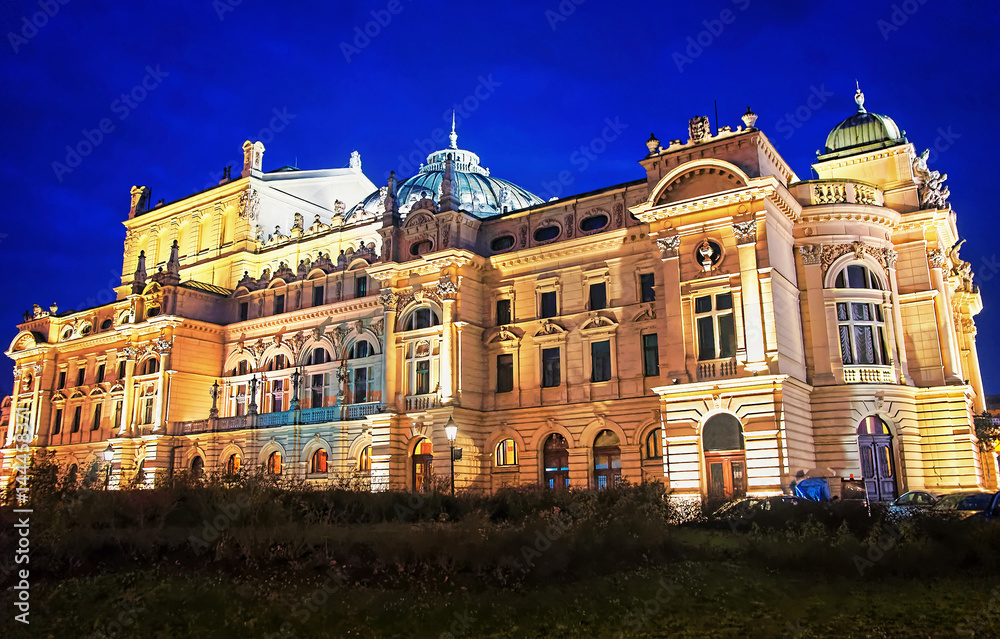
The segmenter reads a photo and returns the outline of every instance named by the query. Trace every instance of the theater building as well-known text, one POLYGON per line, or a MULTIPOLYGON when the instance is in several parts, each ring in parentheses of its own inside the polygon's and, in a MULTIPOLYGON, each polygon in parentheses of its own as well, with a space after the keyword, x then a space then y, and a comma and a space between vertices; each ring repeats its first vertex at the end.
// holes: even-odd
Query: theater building
POLYGON ((263 144, 246 142, 242 175, 177 201, 149 207, 147 187, 132 188, 121 281, 115 302, 77 312, 34 306, 7 351, 16 367, 3 452, 3 474, 9 482, 17 437, 55 451, 61 463, 94 480, 110 468, 110 487, 154 484, 159 472, 233 472, 247 463, 322 486, 350 480, 373 489, 427 490, 450 482, 452 446, 463 450, 454 464, 456 487, 494 490, 503 485, 602 487, 618 481, 663 481, 676 496, 709 500, 781 492, 798 470, 863 480, 872 499, 887 499, 913 489, 949 490, 996 486, 995 456, 980 453, 971 417, 985 408, 973 317, 982 309, 969 264, 959 257, 960 240, 945 180, 887 116, 867 112, 859 90, 856 112, 835 127, 812 168, 819 179, 801 180, 774 149, 749 108, 740 127, 712 130, 706 117, 689 121, 685 138, 662 143, 651 135, 633 181, 547 202, 484 168, 477 154, 460 148, 453 129, 448 148, 432 153, 416 175, 378 187, 365 176, 356 152, 347 169, 263 171, 263 144))

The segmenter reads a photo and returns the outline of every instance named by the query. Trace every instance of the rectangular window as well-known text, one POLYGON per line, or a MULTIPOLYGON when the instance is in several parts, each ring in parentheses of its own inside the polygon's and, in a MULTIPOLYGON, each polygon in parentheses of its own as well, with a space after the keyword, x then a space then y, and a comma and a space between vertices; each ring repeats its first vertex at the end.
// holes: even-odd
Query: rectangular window
POLYGON ((421 360, 416 362, 416 379, 415 394, 428 394, 430 391, 430 360, 421 360))
POLYGON ((560 375, 560 350, 557 346, 553 348, 547 348, 542 350, 542 387, 554 387, 559 386, 561 382, 560 375))
POLYGON ((541 293, 541 311, 540 316, 544 318, 557 317, 557 308, 556 291, 550 291, 541 293))
POLYGON ((239 304, 239 321, 247 321, 249 318, 249 302, 244 302, 239 304))
POLYGON ((61 430, 62 420, 62 415, 63 411, 61 408, 57 408, 53 420, 52 434, 54 435, 59 434, 61 430))
POLYGON ((496 302, 496 322, 497 326, 510 324, 512 323, 511 304, 511 299, 501 299, 496 302))
POLYGON ((103 404, 99 403, 95 406, 92 425, 92 430, 98 430, 101 425, 102 409, 102 405, 103 404))
POLYGON ((81 424, 81 419, 82 407, 77 405, 74 410, 74 415, 72 425, 72 432, 74 433, 79 432, 81 424))
POLYGON ((123 401, 119 401, 115 403, 114 421, 112 425, 113 428, 120 428, 121 426, 122 415, 123 407, 123 401))
POLYGON ((602 341, 591 343, 592 367, 592 382, 601 382, 611 380, 611 360, 610 341, 602 341))
POLYGON ((278 295, 275 297, 274 308, 274 314, 281 314, 285 312, 285 295, 278 295))
POLYGON ((154 405, 155 396, 149 396, 144 399, 144 405, 143 424, 152 424, 154 420, 153 421, 154 405))
POLYGON ((649 302, 655 300, 655 277, 653 273, 640 274, 640 302, 649 302))
POLYGON ((369 376, 367 367, 363 367, 354 369, 353 400, 354 403, 363 403, 367 401, 368 382, 369 376))
POLYGON ((66 385, 66 371, 60 371, 58 381, 58 389, 64 389, 66 385))
POLYGON ((720 358, 730 358, 736 355, 736 344, 735 321, 733 313, 733 301, 731 292, 711 296, 699 297, 695 299, 696 326, 698 333, 698 354, 699 360, 710 360, 720 358))
POLYGON ((86 369, 82 367, 78 369, 76 386, 83 386, 85 383, 85 379, 86 369))
POLYGON ((605 309, 607 305, 606 283, 601 283, 591 284, 589 288, 589 304, 590 310, 596 310, 605 309))
POLYGON ((237 386, 235 398, 235 416, 242 416, 246 414, 246 385, 242 384, 237 386))
POLYGON ((323 406, 324 392, 324 374, 315 374, 311 378, 310 408, 317 408, 323 406))
POLYGON ((658 351, 658 339, 656 334, 642 335, 643 365, 644 376, 649 377, 654 377, 659 375, 658 351))
POLYGON ((117 379, 124 380, 126 376, 126 360, 118 360, 117 375, 118 375, 117 379))
POLYGON ((497 356, 497 393, 512 392, 514 384, 513 363, 513 354, 502 354, 497 356))
POLYGON ((106 370, 106 364, 102 363, 98 365, 95 383, 99 383, 104 381, 106 370))
POLYGON ((356 276, 355 283, 355 297, 358 298, 367 297, 367 275, 356 276))
POLYGON ((312 302, 313 306, 322 306, 324 302, 324 286, 313 286, 313 300, 312 302))

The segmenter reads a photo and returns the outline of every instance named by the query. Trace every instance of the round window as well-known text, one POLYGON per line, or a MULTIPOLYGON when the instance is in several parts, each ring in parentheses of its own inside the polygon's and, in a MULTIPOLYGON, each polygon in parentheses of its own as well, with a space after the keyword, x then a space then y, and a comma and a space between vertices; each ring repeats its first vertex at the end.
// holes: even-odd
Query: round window
POLYGON ((511 248, 515 243, 515 239, 513 235, 504 235, 494 239, 490 245, 491 251, 498 252, 505 251, 511 248))
POLYGON ((417 242, 413 243, 410 247, 410 253, 414 256, 418 256, 426 253, 430 251, 432 247, 432 244, 430 240, 424 240, 417 242))

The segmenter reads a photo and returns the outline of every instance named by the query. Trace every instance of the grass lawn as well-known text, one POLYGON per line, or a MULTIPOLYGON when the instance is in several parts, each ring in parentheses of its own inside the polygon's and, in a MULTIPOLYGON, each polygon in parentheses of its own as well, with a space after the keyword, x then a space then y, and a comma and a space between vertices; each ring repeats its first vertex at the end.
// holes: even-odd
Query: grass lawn
MULTIPOLYGON (((1000 617, 997 613, 1000 577, 947 578, 928 581, 890 578, 869 581, 841 578, 825 580, 727 562, 686 561, 655 568, 637 569, 562 585, 523 591, 460 590, 427 592, 363 588, 320 577, 289 586, 287 577, 259 573, 250 577, 155 570, 69 579, 33 590, 30 632, 4 615, 3 637, 133 637, 137 638, 418 637, 572 638, 583 637, 883 637, 935 637, 1000 636, 1000 617)), ((9 590, 4 595, 3 610, 11 610, 9 590)))

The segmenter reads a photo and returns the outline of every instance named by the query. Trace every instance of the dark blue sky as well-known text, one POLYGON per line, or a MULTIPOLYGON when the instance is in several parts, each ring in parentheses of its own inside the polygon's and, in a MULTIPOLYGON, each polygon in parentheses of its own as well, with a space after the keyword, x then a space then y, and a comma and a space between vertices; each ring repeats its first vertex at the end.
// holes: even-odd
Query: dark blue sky
MULTIPOLYGON (((218 181, 226 164, 240 172, 242 141, 262 137, 266 142, 265 171, 296 162, 300 168, 344 167, 352 150, 360 151, 365 173, 379 185, 393 169, 409 175, 406 158, 424 156, 436 129, 447 130, 452 105, 460 106, 459 145, 476 152, 493 172, 545 197, 559 194, 555 183, 564 170, 572 180, 561 196, 644 177, 639 160, 651 130, 663 141, 685 137, 689 117, 713 114, 717 99, 720 124, 736 126, 748 104, 760 115, 758 123, 803 180, 831 127, 854 111, 854 80, 859 79, 870 111, 891 115, 919 150, 937 145, 930 167, 947 173, 961 233, 968 238, 961 255, 973 264, 987 309, 978 317, 980 350, 987 390, 1000 392, 995 344, 1000 333, 1000 269, 993 199, 998 93, 997 8, 988 2, 947 3, 922 0, 819 3, 714 0, 700 3, 572 2, 445 3, 406 0, 293 4, 244 0, 138 4, 6 0, 0 21, 4 38, 0 61, 2 140, 0 183, 6 198, 0 225, 0 262, 7 281, 0 305, 0 342, 7 347, 25 310, 33 303, 79 309, 109 300, 118 280, 131 185, 151 186, 153 201, 178 199, 218 181), (609 129, 614 140, 590 159, 578 152, 609 129)), ((10 392, 10 369, 0 372, 0 391, 10 392)))

